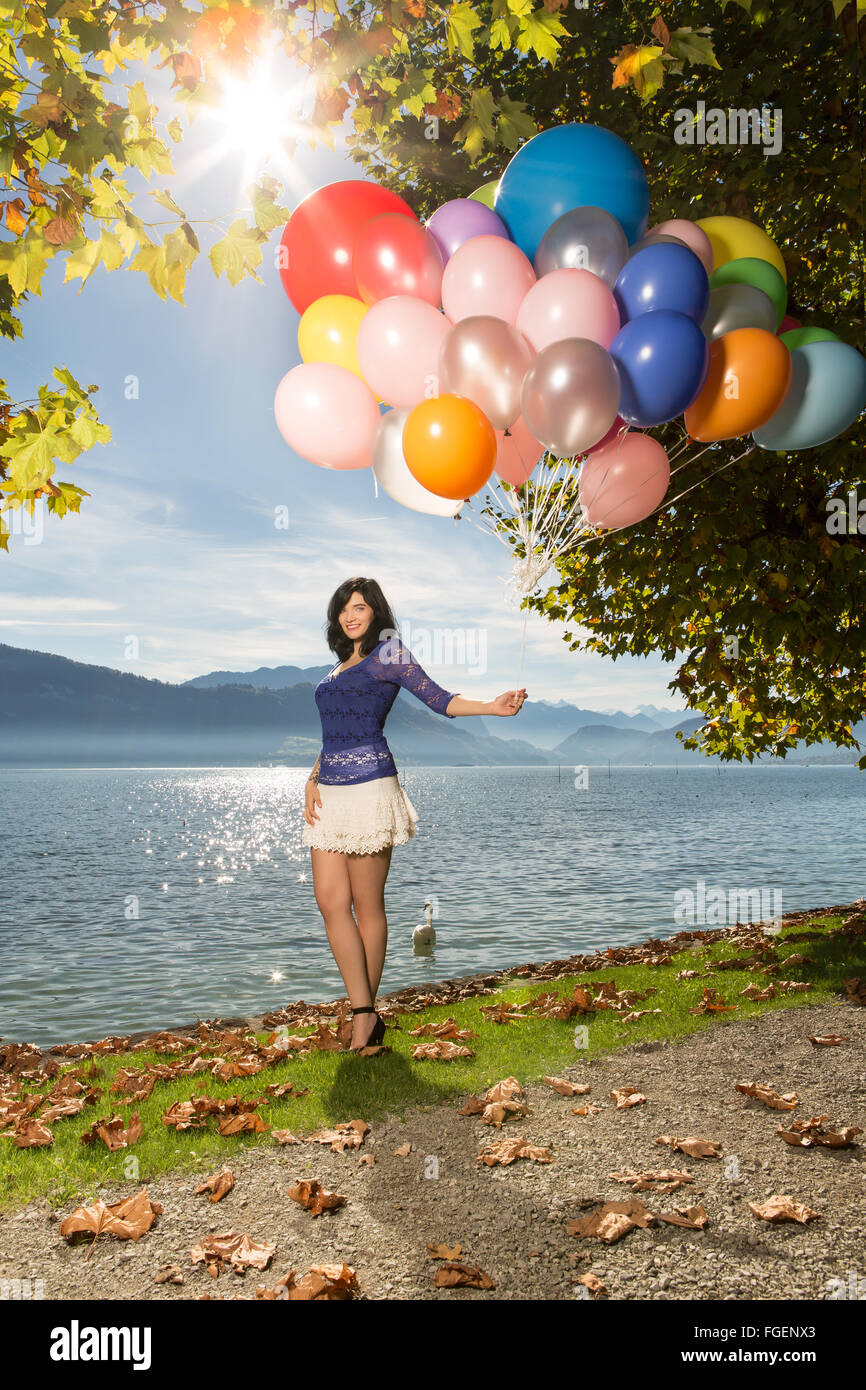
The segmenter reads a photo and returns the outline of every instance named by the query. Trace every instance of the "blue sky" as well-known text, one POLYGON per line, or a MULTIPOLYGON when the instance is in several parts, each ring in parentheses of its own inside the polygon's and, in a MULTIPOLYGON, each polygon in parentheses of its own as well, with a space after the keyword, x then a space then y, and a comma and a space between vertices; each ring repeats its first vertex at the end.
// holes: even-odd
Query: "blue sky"
MULTIPOLYGON (((658 660, 608 659, 568 651, 563 626, 518 613, 505 597, 510 552, 467 521, 442 520, 408 511, 375 489, 371 470, 334 473, 299 459, 279 436, 272 401, 281 377, 299 362, 296 312, 283 291, 275 264, 280 231, 273 232, 259 272, 264 282, 216 280, 205 253, 217 236, 197 219, 247 211, 243 154, 218 149, 219 129, 201 117, 173 150, 176 174, 152 177, 150 188, 167 187, 196 226, 204 252, 188 275, 184 305, 159 299, 142 273, 98 269, 89 281, 63 284, 64 256, 49 262, 41 295, 23 306, 24 342, 0 342, 0 370, 14 398, 30 397, 55 365, 66 365, 81 384, 99 383, 96 405, 113 438, 57 473, 90 491, 78 517, 45 518, 41 536, 13 535, 8 556, 0 555, 0 641, 174 682, 216 669, 330 662, 322 631, 327 599, 340 582, 356 573, 378 578, 411 642, 413 633, 462 632, 486 650, 486 672, 433 662, 430 671, 446 687, 482 699, 518 685, 526 686, 530 699, 568 700, 597 709, 632 711, 644 703, 683 708, 665 687, 675 671, 658 660), (288 508, 289 528, 275 528, 275 509, 288 508), (128 399, 126 382, 138 378, 138 399, 128 399)), ((361 175, 342 150, 300 144, 296 155, 257 166, 286 181, 285 206, 325 183, 361 175)), ((177 112, 166 73, 131 69, 117 76, 124 86, 142 78, 159 109, 159 129, 177 112)), ((135 203, 138 215, 158 221, 169 215, 142 192, 135 203)), ((144 189, 145 182, 132 174, 129 186, 144 189)))

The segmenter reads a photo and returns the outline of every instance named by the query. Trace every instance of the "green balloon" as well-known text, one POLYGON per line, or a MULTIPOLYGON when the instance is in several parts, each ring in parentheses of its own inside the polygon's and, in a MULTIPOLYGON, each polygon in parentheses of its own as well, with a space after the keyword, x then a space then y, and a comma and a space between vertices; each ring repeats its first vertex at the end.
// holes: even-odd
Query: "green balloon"
POLYGON ((781 273, 769 262, 755 257, 748 257, 728 261, 711 273, 709 281, 711 289, 733 283, 749 284, 763 291, 772 300, 777 312, 777 328, 781 323, 787 306, 787 287, 781 273))
POLYGON ((498 178, 483 185, 469 195, 470 198, 478 201, 489 207, 492 211, 494 208, 494 196, 500 181, 498 178))
POLYGON ((815 327, 800 327, 800 328, 788 331, 780 336, 780 340, 791 351, 808 343, 822 341, 839 341, 838 335, 826 329, 815 327))

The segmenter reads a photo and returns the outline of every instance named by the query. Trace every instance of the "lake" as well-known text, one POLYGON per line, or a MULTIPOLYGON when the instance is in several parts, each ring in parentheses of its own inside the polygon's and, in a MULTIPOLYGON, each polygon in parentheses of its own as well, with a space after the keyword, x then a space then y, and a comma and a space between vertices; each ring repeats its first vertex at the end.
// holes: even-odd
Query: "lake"
MULTIPOLYGON (((0 901, 0 1036, 45 1045, 192 1022, 201 1018, 259 1013, 297 999, 317 1002, 345 996, 314 897, 308 849, 301 845, 303 787, 308 768, 3 769, 0 773, 2 897, 0 901)), ((386 892, 390 942, 380 991, 385 993, 416 984, 668 935, 684 924, 675 911, 688 892, 764 893, 776 912, 851 901, 866 894, 866 777, 850 766, 796 768, 780 766, 591 768, 584 787, 571 768, 406 768, 400 777, 420 816, 416 839, 395 847, 386 892), (428 897, 436 900, 436 954, 415 957, 411 937, 428 897)))

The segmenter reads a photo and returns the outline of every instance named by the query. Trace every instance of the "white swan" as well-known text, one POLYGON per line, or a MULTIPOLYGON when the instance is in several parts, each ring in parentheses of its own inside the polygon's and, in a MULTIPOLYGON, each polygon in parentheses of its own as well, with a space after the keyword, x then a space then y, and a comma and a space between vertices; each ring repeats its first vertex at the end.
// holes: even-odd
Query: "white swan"
POLYGON ((413 949, 416 954, 429 954, 435 945, 436 935, 433 925, 433 905, 429 900, 425 903, 426 923, 417 925, 413 932, 413 949))

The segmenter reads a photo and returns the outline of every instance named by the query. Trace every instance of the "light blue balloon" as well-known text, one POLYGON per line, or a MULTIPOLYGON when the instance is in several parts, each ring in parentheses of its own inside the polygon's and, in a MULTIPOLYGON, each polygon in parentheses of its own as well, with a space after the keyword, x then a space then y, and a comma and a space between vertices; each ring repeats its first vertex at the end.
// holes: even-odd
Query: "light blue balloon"
POLYGON ((817 341, 792 350, 792 381, 783 403, 771 418, 752 435, 754 442, 763 449, 785 452, 817 447, 835 438, 846 430, 866 408, 866 358, 851 346, 840 341, 817 341))
POLYGON ((649 215, 649 188, 642 161, 626 142, 607 128, 587 123, 569 123, 540 132, 519 149, 505 169, 496 191, 494 207, 515 242, 533 262, 540 240, 555 221, 570 210, 590 206, 604 209, 620 223, 630 244, 644 234, 649 215))

